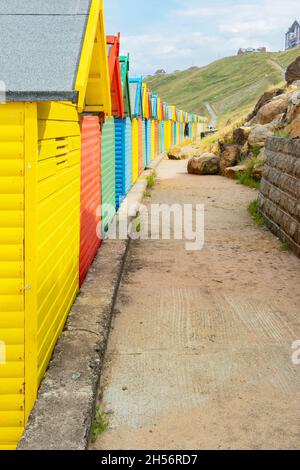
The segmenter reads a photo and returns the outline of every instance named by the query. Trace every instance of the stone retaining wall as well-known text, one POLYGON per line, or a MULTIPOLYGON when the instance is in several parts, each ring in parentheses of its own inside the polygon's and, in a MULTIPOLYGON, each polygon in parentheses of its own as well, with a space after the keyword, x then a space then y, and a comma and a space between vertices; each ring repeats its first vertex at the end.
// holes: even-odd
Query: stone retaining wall
POLYGON ((295 251, 298 256, 300 256, 300 139, 294 140, 284 138, 272 137, 267 140, 266 147, 266 153, 267 161, 262 180, 261 185, 258 203, 259 209, 266 220, 268 226, 276 235, 284 241, 287 241, 295 251))

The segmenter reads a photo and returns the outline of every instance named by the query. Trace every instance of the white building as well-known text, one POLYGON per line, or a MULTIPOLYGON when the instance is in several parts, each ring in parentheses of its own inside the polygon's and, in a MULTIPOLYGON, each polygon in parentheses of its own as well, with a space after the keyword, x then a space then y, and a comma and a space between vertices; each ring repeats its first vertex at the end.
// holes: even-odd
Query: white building
POLYGON ((292 26, 291 26, 286 34, 286 47, 285 45, 286 50, 291 49, 295 47, 300 46, 300 26, 299 22, 295 20, 292 26))

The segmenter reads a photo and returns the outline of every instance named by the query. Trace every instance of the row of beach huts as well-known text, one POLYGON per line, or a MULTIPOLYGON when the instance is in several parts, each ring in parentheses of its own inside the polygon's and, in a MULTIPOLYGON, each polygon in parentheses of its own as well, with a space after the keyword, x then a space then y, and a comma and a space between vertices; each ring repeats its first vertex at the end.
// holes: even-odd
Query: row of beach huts
POLYGON ((69 312, 104 237, 110 223, 123 200, 146 167, 160 154, 174 144, 182 142, 186 138, 193 140, 201 133, 202 118, 169 105, 149 90, 147 84, 141 78, 130 78, 130 56, 120 56, 120 36, 106 36, 103 6, 102 0, 65 0, 37 1, 8 0, 0 2, 0 91, 3 103, 0 107, 0 449, 15 449, 34 405, 39 387, 69 312))

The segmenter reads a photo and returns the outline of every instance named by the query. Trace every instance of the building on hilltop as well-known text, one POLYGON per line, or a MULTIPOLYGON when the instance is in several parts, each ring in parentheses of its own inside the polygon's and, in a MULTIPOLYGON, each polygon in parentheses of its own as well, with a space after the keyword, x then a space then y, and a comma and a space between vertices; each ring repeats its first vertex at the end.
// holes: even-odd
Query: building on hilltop
POLYGON ((299 47, 300 45, 300 25, 299 23, 296 19, 286 34, 285 48, 286 50, 291 49, 295 47, 299 47))
POLYGON ((166 71, 164 69, 160 69, 156 71, 155 74, 156 75, 161 75, 166 74, 166 71))
POLYGON ((266 47, 262 47, 258 48, 240 48, 237 55, 243 55, 255 53, 266 53, 267 51, 266 47))

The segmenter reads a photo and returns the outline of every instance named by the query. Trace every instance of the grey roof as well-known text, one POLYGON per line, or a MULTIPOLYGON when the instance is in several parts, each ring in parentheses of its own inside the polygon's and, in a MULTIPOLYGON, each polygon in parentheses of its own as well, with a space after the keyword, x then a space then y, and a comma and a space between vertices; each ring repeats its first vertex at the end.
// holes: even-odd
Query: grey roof
POLYGON ((92 0, 32 0, 28 2, 21 0, 0 0, 0 80, 4 85, 8 101, 68 100, 76 101, 75 83, 90 6, 92 0))
POLYGON ((23 15, 29 14, 32 15, 66 15, 89 14, 91 0, 19 0, 0 0, 0 14, 23 15))

